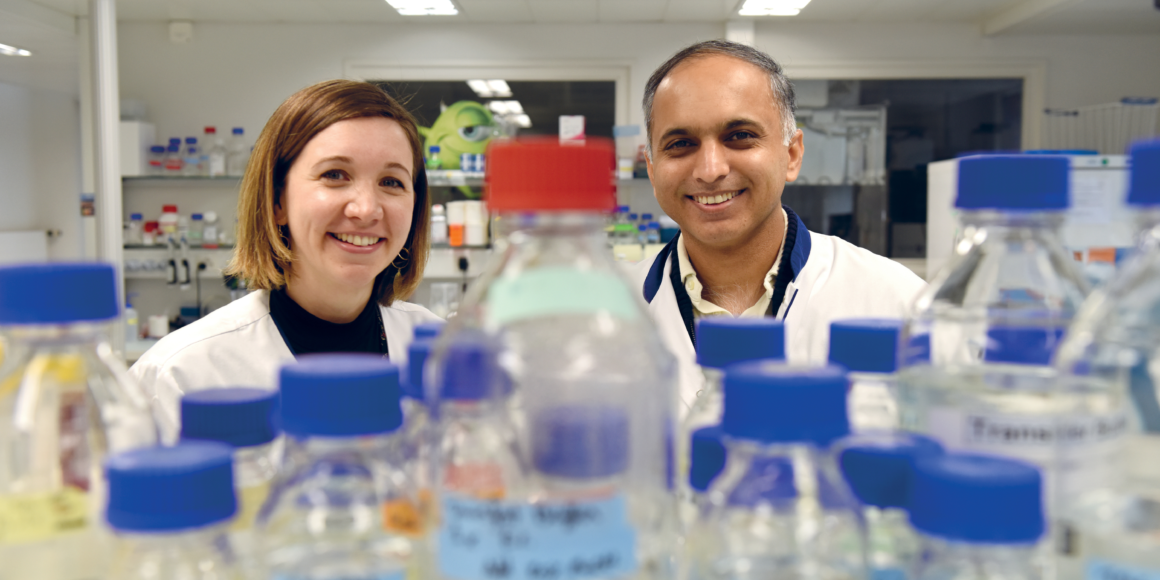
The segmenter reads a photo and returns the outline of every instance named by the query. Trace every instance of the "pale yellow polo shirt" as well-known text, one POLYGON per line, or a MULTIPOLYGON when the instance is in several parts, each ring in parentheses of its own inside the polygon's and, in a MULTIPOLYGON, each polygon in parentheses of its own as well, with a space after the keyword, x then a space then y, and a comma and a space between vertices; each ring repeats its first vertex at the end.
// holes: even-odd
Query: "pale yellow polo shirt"
MULTIPOLYGON (((684 241, 684 236, 679 236, 677 244, 678 265, 680 277, 692 304, 694 318, 705 316, 727 315, 732 316, 731 312, 702 298, 703 287, 699 280, 688 256, 684 241)), ((784 223, 782 243, 773 264, 764 281, 765 291, 758 301, 742 313, 741 317, 763 317, 767 310, 772 299, 779 267, 785 247, 785 242, 788 229, 788 216, 783 207, 782 211, 784 223)), ((799 235, 809 235, 808 232, 799 232, 799 235)))

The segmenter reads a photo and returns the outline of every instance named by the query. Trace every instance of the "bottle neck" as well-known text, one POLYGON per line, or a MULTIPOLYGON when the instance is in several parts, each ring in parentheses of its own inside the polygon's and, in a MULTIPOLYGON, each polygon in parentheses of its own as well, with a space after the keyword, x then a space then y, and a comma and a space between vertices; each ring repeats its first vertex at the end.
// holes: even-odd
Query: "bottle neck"
POLYGON ((607 221, 606 212, 588 211, 557 211, 530 213, 503 212, 497 222, 501 234, 511 239, 514 244, 533 237, 598 238, 602 243, 605 236, 604 228, 607 221))
POLYGON ((992 210, 963 210, 960 215, 961 222, 966 225, 989 229, 1000 229, 1009 228, 1056 230, 1063 225, 1066 214, 1062 211, 1013 211, 1007 212, 992 210))
POLYGON ((97 345, 108 343, 108 330, 109 324, 105 322, 80 322, 63 324, 9 325, 0 326, 0 336, 4 336, 14 343, 45 344, 82 344, 86 343, 97 345))

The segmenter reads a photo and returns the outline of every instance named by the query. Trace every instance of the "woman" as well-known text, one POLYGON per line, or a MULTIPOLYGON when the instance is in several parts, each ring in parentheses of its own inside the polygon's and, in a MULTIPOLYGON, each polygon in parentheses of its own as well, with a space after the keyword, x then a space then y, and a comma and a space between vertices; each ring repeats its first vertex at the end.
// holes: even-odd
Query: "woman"
POLYGON ((338 80, 315 84, 291 96, 276 110, 258 138, 240 188, 238 243, 227 273, 245 279, 254 292, 163 338, 129 370, 153 396, 155 411, 167 441, 177 437, 179 401, 182 393, 224 386, 276 386, 279 366, 299 355, 318 352, 371 352, 402 362, 415 324, 439 318, 421 306, 403 302, 419 285, 428 253, 429 200, 420 139, 413 117, 384 91, 368 83, 338 80))

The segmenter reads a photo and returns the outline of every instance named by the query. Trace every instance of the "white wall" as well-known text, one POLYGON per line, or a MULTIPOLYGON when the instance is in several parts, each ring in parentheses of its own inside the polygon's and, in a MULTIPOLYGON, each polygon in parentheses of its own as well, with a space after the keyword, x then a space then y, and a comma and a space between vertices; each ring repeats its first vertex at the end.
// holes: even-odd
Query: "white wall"
POLYGON ((78 97, 73 94, 0 82, 0 231, 11 230, 55 229, 62 231, 63 236, 49 242, 49 258, 56 260, 76 259, 82 256, 81 221, 79 213, 80 177, 80 126, 78 97))

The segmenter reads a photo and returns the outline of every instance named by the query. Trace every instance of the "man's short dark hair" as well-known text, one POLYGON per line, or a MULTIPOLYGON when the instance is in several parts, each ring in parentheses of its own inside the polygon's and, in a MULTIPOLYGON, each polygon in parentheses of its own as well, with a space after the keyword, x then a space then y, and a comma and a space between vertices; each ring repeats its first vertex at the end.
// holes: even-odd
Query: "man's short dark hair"
POLYGON ((782 119, 784 140, 787 145, 792 141, 797 129, 794 115, 796 108, 794 91, 792 85, 785 76, 782 67, 764 52, 750 46, 726 40, 719 39, 696 43, 680 51, 659 67, 646 82, 643 105, 648 143, 647 149, 651 158, 652 111, 656 90, 665 77, 678 65, 689 59, 719 54, 734 57, 754 65, 766 72, 770 79, 771 88, 782 119))

